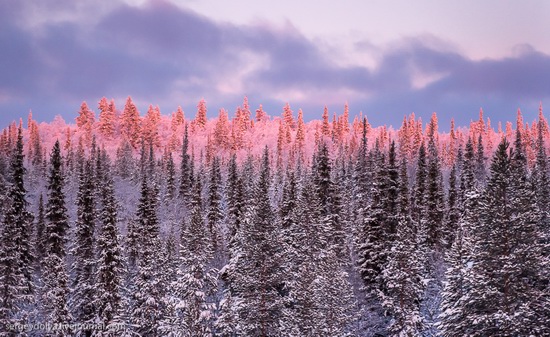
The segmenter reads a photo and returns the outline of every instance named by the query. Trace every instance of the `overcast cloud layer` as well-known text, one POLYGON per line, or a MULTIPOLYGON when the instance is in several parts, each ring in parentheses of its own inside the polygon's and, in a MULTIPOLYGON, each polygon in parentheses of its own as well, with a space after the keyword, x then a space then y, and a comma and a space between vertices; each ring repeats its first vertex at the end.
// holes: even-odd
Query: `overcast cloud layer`
POLYGON ((52 1, 45 5, 38 1, 8 1, 0 2, 0 121, 3 127, 11 120, 25 117, 31 108, 36 119, 49 122, 58 113, 68 120, 74 118, 81 101, 86 100, 94 108, 101 96, 114 97, 120 110, 127 95, 133 96, 143 114, 149 104, 158 104, 164 114, 168 114, 181 104, 188 116, 194 116, 197 101, 202 97, 208 101, 209 116, 215 116, 221 106, 232 112, 246 94, 254 110, 261 102, 271 116, 280 114, 284 103, 288 101, 294 110, 303 109, 307 119, 319 118, 324 105, 328 105, 331 112, 341 113, 345 101, 349 102, 352 114, 363 111, 374 125, 387 124, 399 125, 404 115, 414 112, 426 120, 433 111, 437 112, 444 129, 452 116, 461 126, 476 118, 480 106, 494 120, 513 120, 515 110, 521 107, 530 121, 535 115, 539 101, 546 102, 550 96, 550 56, 537 51, 536 46, 523 45, 516 48, 513 55, 498 59, 472 60, 456 51, 450 42, 438 39, 437 34, 406 37, 387 46, 375 46, 367 40, 353 44, 355 54, 377 59, 376 65, 371 67, 342 61, 336 42, 307 39, 292 23, 282 26, 273 26, 269 22, 241 25, 216 21, 164 1, 153 1, 137 8, 121 3, 98 8, 94 1, 75 2, 67 0, 52 1))

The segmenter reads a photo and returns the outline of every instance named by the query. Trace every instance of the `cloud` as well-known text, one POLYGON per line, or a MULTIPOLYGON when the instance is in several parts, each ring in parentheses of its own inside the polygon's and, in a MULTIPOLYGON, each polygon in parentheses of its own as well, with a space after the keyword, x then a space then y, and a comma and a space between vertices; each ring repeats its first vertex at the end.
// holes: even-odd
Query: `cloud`
POLYGON ((353 44, 358 53, 375 53, 377 62, 375 67, 337 61, 338 49, 331 50, 329 40, 321 48, 316 41, 307 38, 291 23, 281 26, 273 26, 268 23, 239 25, 215 21, 166 1, 150 1, 139 7, 117 2, 108 7, 92 9, 91 2, 76 7, 71 0, 58 0, 52 8, 45 7, 38 2, 26 2, 25 7, 14 1, 1 2, 0 7, 0 46, 4 51, 0 57, 0 123, 5 126, 9 120, 23 116, 32 108, 36 119, 49 120, 59 112, 68 120, 72 120, 80 102, 86 99, 91 106, 103 96, 123 98, 131 94, 144 110, 149 103, 159 104, 164 113, 168 113, 180 104, 192 111, 200 97, 206 97, 213 115, 220 107, 234 108, 246 94, 253 104, 263 104, 272 115, 279 114, 285 101, 289 101, 295 109, 303 107, 308 119, 318 118, 327 103, 332 111, 342 111, 343 104, 348 100, 352 112, 364 111, 374 123, 399 125, 403 115, 413 111, 427 119, 432 111, 437 111, 442 121, 449 120, 452 113, 462 125, 475 118, 480 105, 497 114, 502 111, 514 111, 518 105, 528 107, 550 96, 550 56, 539 52, 533 46, 519 46, 513 56, 497 59, 471 60, 463 55, 447 42, 432 36, 409 37, 396 41, 389 46, 376 46, 367 40, 353 44), (37 11, 41 11, 40 20, 34 23, 37 11))

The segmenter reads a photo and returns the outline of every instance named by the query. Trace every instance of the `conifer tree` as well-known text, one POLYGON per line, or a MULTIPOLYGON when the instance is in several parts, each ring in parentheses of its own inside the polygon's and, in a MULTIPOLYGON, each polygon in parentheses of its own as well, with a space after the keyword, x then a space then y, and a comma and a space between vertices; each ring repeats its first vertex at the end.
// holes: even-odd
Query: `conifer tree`
POLYGON ((261 122, 265 121, 268 117, 266 113, 263 109, 262 105, 260 104, 259 108, 256 111, 256 117, 255 115, 256 122, 261 122))
POLYGON ((211 242, 210 242, 213 253, 220 253, 219 249, 221 249, 221 242, 220 223, 223 216, 221 205, 221 196, 220 192, 221 188, 221 175, 219 159, 218 157, 214 157, 211 165, 208 189, 207 210, 207 225, 208 232, 211 242))
POLYGON ((116 113, 114 104, 113 100, 110 104, 104 96, 99 102, 98 105, 100 112, 99 116, 98 129, 101 134, 108 139, 112 139, 115 133, 116 113))
POLYGON ((120 130, 121 134, 130 144, 135 150, 139 144, 139 140, 141 136, 141 118, 138 110, 130 96, 127 99, 124 109, 120 117, 120 130))
POLYGON ((414 190, 414 198, 413 219, 416 223, 416 232, 421 227, 423 227, 426 220, 426 207, 425 203, 426 193, 426 188, 427 176, 428 172, 426 158, 426 150, 423 141, 420 145, 418 152, 417 164, 415 181, 414 190))
POLYGON ((387 186, 387 171, 384 157, 377 147, 373 150, 377 166, 371 193, 371 202, 363 210, 363 222, 358 234, 358 265, 361 276, 368 293, 373 298, 377 298, 385 287, 381 278, 387 259, 387 254, 389 249, 386 235, 388 231, 386 227, 388 214, 384 211, 385 199, 384 193, 387 186))
POLYGON ((322 117, 322 126, 321 131, 322 135, 326 136, 330 136, 330 130, 329 117, 327 105, 326 107, 325 105, 322 117))
POLYGON ((166 163, 166 197, 167 199, 171 199, 175 196, 176 190, 176 177, 175 166, 173 158, 172 153, 171 151, 168 151, 168 159, 166 163))
POLYGON ((147 144, 152 144, 156 147, 160 146, 159 130, 158 130, 161 117, 160 110, 158 106, 154 107, 151 104, 143 121, 142 132, 142 136, 144 140, 147 144))
POLYGON ((273 336, 280 335, 280 323, 283 307, 282 292, 284 288, 281 272, 281 256, 279 240, 279 234, 269 196, 270 178, 269 152, 266 146, 263 154, 260 175, 254 188, 254 204, 250 206, 243 217, 244 222, 241 228, 242 242, 237 255, 233 256, 229 264, 222 270, 222 274, 229 284, 231 290, 224 295, 227 302, 228 298, 233 304, 232 308, 227 308, 224 321, 228 322, 227 316, 232 315, 238 317, 237 334, 248 335, 273 336))
POLYGON ((226 239, 229 250, 230 257, 233 255, 235 247, 238 243, 237 233, 241 230, 241 226, 243 219, 245 208, 244 192, 243 183, 238 171, 236 155, 232 155, 229 162, 228 169, 228 173, 226 189, 226 198, 228 206, 227 217, 227 237, 226 239))
POLYGON ((90 110, 86 102, 82 102, 79 113, 79 115, 76 119, 76 123, 78 128, 84 132, 84 135, 86 144, 90 144, 94 124, 95 120, 95 116, 94 111, 90 110))
POLYGON ((344 259, 346 252, 344 226, 341 217, 342 209, 340 195, 339 191, 331 176, 331 166, 327 144, 323 142, 320 145, 316 155, 315 165, 313 171, 315 185, 320 204, 321 221, 327 224, 331 229, 330 241, 327 245, 334 246, 337 255, 340 259, 344 259))
POLYGON ((37 265, 41 266, 44 258, 46 255, 46 231, 45 214, 43 196, 44 195, 40 194, 38 209, 38 214, 36 220, 36 224, 35 237, 34 241, 36 244, 35 256, 37 265))
POLYGON ((136 218, 138 227, 135 229, 139 246, 139 251, 137 255, 137 272, 135 278, 135 292, 133 295, 134 306, 131 314, 132 323, 136 325, 135 332, 146 335, 158 335, 159 331, 160 323, 163 317, 163 287, 157 266, 159 262, 159 254, 161 250, 159 232, 160 232, 159 223, 157 215, 157 203, 154 188, 148 184, 150 177, 147 175, 143 175, 141 186, 141 193, 137 209, 136 218))
POLYGON ((31 247, 32 228, 33 216, 27 209, 26 190, 24 184, 25 169, 23 165, 24 161, 22 131, 21 125, 18 131, 17 142, 12 155, 10 166, 12 185, 9 190, 9 202, 2 228, 2 237, 0 243, 0 292, 1 296, 0 309, 0 326, 5 333, 9 332, 8 325, 15 323, 20 319, 25 319, 24 305, 28 303, 34 292, 32 276, 33 253, 31 247))
POLYGON ((197 111, 196 116, 194 122, 200 129, 204 129, 206 125, 207 121, 207 112, 206 101, 203 99, 201 99, 198 104, 197 107, 197 111))
MULTIPOLYGON (((78 322, 89 323, 95 319, 96 312, 95 303, 95 286, 93 276, 95 272, 95 215, 94 184, 92 174, 92 164, 88 159, 81 170, 79 180, 79 188, 76 202, 77 206, 76 236, 75 243, 72 254, 75 258, 73 264, 73 268, 74 278, 72 288, 71 304, 73 316, 78 322)), ((74 331, 87 336, 91 336, 91 330, 84 331, 74 331)))
POLYGON ((398 223, 393 244, 388 254, 388 262, 383 268, 382 277, 387 288, 386 292, 381 292, 382 305, 392 318, 388 329, 393 336, 419 336, 423 330, 423 323, 418 304, 422 294, 421 275, 421 268, 417 254, 413 224, 410 214, 407 167, 406 158, 402 159, 399 177, 398 208, 398 223))
POLYGON ((295 123, 292 110, 291 109, 289 103, 286 103, 283 109, 283 118, 284 124, 292 129, 296 128, 295 127, 295 123))
POLYGON ((474 228, 475 245, 474 250, 475 261, 472 266, 471 273, 472 286, 466 294, 464 302, 465 317, 464 322, 470 330, 466 332, 473 335, 501 335, 505 336, 522 335, 543 335, 547 333, 546 325, 542 323, 548 315, 548 300, 537 286, 542 266, 541 248, 538 242, 537 221, 539 216, 536 207, 534 197, 526 184, 527 180, 526 159, 521 145, 521 133, 517 130, 516 147, 510 158, 507 153, 508 143, 505 138, 500 142, 491 165, 491 175, 480 208, 480 224, 474 228))
POLYGON ((454 235, 458 225, 460 215, 459 212, 458 198, 459 196, 457 177, 457 164, 455 163, 452 167, 450 172, 446 214, 444 224, 442 230, 442 237, 445 248, 450 248, 454 239, 454 235))
MULTIPOLYGON (((71 317, 68 307, 67 302, 69 294, 68 281, 68 277, 66 269, 66 252, 65 245, 67 240, 66 235, 69 227, 67 211, 65 203, 65 195, 63 191, 64 181, 61 171, 62 160, 61 158, 59 141, 55 142, 50 158, 50 170, 48 184, 48 199, 46 207, 46 235, 47 239, 46 256, 44 263, 44 301, 43 306, 45 307, 46 319, 50 324, 66 324, 71 321, 71 317)), ((64 330, 57 333, 57 336, 71 336, 71 330, 64 330)))
POLYGON ((476 180, 480 186, 485 186, 486 179, 485 154, 483 142, 482 134, 479 134, 477 144, 476 159, 474 168, 475 176, 476 180))
POLYGON ((107 328, 102 332, 106 337, 117 332, 115 324, 121 323, 122 305, 122 292, 124 269, 124 262, 120 244, 119 234, 117 225, 118 221, 117 216, 117 202, 115 198, 112 178, 108 172, 105 176, 106 181, 101 191, 103 202, 100 215, 101 221, 101 229, 97 241, 97 266, 95 278, 97 294, 96 303, 97 316, 99 320, 107 328))
POLYGON ((191 207, 191 217, 188 224, 183 224, 182 229, 180 255, 180 268, 177 272, 177 278, 172 285, 172 297, 169 302, 168 309, 169 323, 163 325, 164 332, 178 336, 201 337, 212 336, 214 306, 210 297, 216 285, 215 270, 209 270, 208 265, 213 253, 208 233, 202 213, 202 184, 200 174, 196 180, 192 196, 191 207))
POLYGON ((426 201, 426 243, 429 248, 436 249, 440 248, 442 244, 442 225, 444 209, 444 198, 442 182, 441 166, 438 151, 434 141, 430 141, 428 151, 428 168, 426 184, 427 189, 425 203, 426 201))
POLYGON ((186 124, 185 128, 182 149, 181 161, 180 170, 181 178, 180 176, 179 194, 182 199, 186 202, 190 194, 190 190, 192 187, 192 170, 193 164, 188 153, 189 142, 188 133, 188 128, 186 124))

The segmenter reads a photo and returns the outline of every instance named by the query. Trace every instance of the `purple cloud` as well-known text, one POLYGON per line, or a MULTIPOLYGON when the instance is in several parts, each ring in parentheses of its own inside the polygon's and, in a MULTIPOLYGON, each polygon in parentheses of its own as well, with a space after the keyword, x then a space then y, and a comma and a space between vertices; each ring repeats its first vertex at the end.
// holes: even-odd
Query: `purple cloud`
MULTIPOLYGON (((33 109, 35 117, 41 120, 51 120, 54 114, 60 114, 71 121, 81 101, 86 99, 92 107, 102 96, 115 97, 133 96, 143 112, 149 103, 158 104, 166 115, 181 103, 192 116, 199 97, 206 97, 212 116, 221 107, 231 109, 240 104, 246 94, 253 104, 262 104, 271 115, 279 114, 285 101, 289 101, 294 109, 303 108, 307 119, 319 118, 326 103, 332 111, 342 112, 345 100, 349 102, 352 113, 365 112, 374 123, 399 125, 403 115, 414 111, 427 120, 432 111, 437 111, 443 124, 453 115, 459 124, 466 124, 476 116, 480 105, 494 118, 499 118, 501 113, 511 111, 504 119, 511 119, 518 106, 529 110, 550 96, 550 56, 531 49, 512 57, 480 61, 472 60, 449 48, 442 48, 422 38, 403 39, 390 49, 380 49, 380 62, 373 68, 353 64, 341 65, 331 52, 321 48, 290 25, 283 27, 271 27, 267 25, 238 25, 216 22, 189 10, 183 9, 165 1, 152 1, 141 7, 118 4, 109 9, 90 14, 98 17, 93 20, 53 20, 31 27, 20 2, 0 3, 0 46, 4 52, 0 56, 0 123, 4 125, 33 109), (302 92, 299 97, 284 97, 290 92, 302 92), (326 102, 329 94, 337 98, 326 102)), ((71 1, 58 0, 51 15, 75 5, 71 1)), ((357 47, 367 46, 374 48, 370 42, 365 41, 357 47)), ((27 6, 42 6, 37 2, 27 6)))

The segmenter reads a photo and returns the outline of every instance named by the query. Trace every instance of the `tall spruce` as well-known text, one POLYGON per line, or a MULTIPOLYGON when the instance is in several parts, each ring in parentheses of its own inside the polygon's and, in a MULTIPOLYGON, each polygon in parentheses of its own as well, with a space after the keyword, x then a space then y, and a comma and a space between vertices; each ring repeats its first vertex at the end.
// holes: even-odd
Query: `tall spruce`
POLYGON ((221 187, 222 181, 220 167, 220 161, 218 157, 214 157, 211 163, 208 186, 207 211, 207 228, 209 235, 211 248, 214 253, 220 253, 222 248, 221 241, 222 239, 220 229, 221 220, 223 216, 221 205, 221 187))
POLYGON ((381 294, 383 306, 391 318, 388 329, 392 336, 420 336, 423 330, 423 320, 420 313, 419 301, 422 295, 421 270, 420 261, 417 256, 414 229, 410 211, 407 166, 406 158, 402 159, 399 176, 398 206, 397 215, 398 223, 392 247, 388 254, 388 262, 384 267, 382 277, 386 285, 386 292, 381 294))
POLYGON ((29 303, 34 292, 34 288, 32 276, 33 270, 33 252, 31 246, 33 216, 27 209, 26 190, 24 184, 25 169, 23 165, 24 161, 22 131, 21 125, 18 130, 17 142, 13 151, 10 166, 12 184, 9 190, 9 202, 5 215, 0 244, 0 292, 1 296, 0 311, 0 326, 7 335, 15 333, 9 330, 7 326, 25 318, 24 306, 29 303))
MULTIPOLYGON (((64 179, 61 173, 62 160, 60 150, 59 140, 55 142, 50 157, 50 169, 48 183, 48 199, 46 207, 46 220, 47 218, 46 230, 47 244, 44 271, 44 288, 43 305, 45 309, 45 315, 44 320, 52 324, 66 324, 71 322, 72 320, 67 304, 69 293, 68 277, 66 267, 66 254, 67 232, 69 228, 68 216, 65 201, 65 195, 63 191, 64 179)), ((72 332, 69 329, 56 332, 56 336, 71 336, 72 332)))
POLYGON ((186 202, 191 194, 192 184, 192 170, 193 164, 190 157, 188 153, 189 142, 188 133, 188 126, 186 123, 185 127, 184 136, 182 145, 182 149, 180 169, 180 175, 179 194, 182 199, 186 202))
POLYGON ((492 335, 513 336, 544 335, 548 333, 545 321, 548 314, 548 299, 537 286, 537 281, 540 276, 542 264, 541 250, 536 225, 539 217, 534 197, 526 185, 527 179, 526 159, 521 144, 521 133, 516 131, 516 146, 510 158, 507 152, 509 144, 505 138, 501 141, 493 158, 490 171, 491 172, 480 208, 480 223, 474 228, 475 242, 474 254, 475 258, 471 271, 472 287, 467 293, 464 307, 466 312, 465 323, 469 325, 469 335, 492 335))
POLYGON ((163 293, 163 287, 157 266, 159 262, 159 256, 161 249, 159 233, 160 233, 159 222, 157 215, 157 202, 154 188, 149 186, 147 175, 143 175, 141 186, 141 193, 136 214, 135 232, 139 250, 137 256, 136 262, 137 271, 135 277, 135 291, 133 295, 133 307, 131 315, 132 324, 136 325, 135 332, 147 336, 155 336, 159 334, 159 328, 163 315, 163 305, 162 301, 163 293))
MULTIPOLYGON (((94 279, 95 269, 95 234, 96 220, 95 207, 96 203, 94 198, 95 192, 92 165, 90 158, 80 170, 79 185, 76 204, 77 206, 77 214, 75 240, 74 248, 72 250, 72 255, 74 256, 73 269, 74 278, 72 284, 71 306, 73 317, 79 322, 88 324, 94 321, 96 316, 96 311, 95 300, 96 296, 94 279)), ((85 336, 91 336, 93 330, 85 330, 81 331, 75 331, 75 333, 85 336)))
POLYGON ((122 322, 122 293, 124 270, 124 260, 121 248, 118 228, 117 207, 117 203, 112 178, 107 172, 104 177, 105 181, 101 194, 103 201, 100 215, 101 221, 101 229, 97 241, 97 265, 95 278, 97 294, 96 303, 97 316, 100 323, 105 325, 105 329, 98 335, 111 336, 117 332, 117 324, 122 322))

